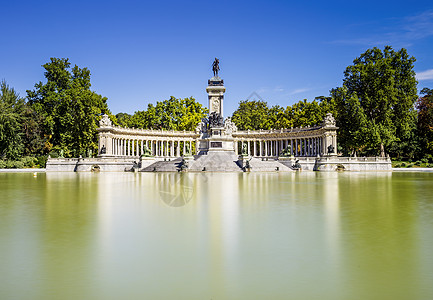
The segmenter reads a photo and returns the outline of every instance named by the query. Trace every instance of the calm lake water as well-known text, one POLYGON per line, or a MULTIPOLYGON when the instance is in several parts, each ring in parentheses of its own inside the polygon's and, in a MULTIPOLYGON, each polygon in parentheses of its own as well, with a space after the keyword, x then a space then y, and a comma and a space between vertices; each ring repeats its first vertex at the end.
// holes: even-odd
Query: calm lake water
POLYGON ((0 173, 0 299, 433 299, 433 173, 331 173, 303 172, 291 174, 197 174, 113 173, 87 174, 65 173, 30 174, 0 173))

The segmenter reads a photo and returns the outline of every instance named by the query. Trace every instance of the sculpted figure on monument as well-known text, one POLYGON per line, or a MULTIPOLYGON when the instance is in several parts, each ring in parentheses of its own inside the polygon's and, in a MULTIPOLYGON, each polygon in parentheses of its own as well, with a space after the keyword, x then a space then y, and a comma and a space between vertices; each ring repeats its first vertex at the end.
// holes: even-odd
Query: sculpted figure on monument
POLYGON ((209 116, 209 126, 212 127, 220 127, 224 126, 223 117, 221 116, 216 112, 212 112, 209 116))
POLYGON ((144 144, 143 152, 143 156, 148 157, 152 156, 151 153, 150 149, 145 145, 144 144))
POLYGON ((224 126, 226 135, 230 135, 234 132, 238 130, 237 129, 236 125, 232 122, 230 117, 227 117, 224 123, 224 126))
POLYGON ((242 149, 242 155, 248 155, 248 153, 247 144, 243 144, 242 149))
POLYGON ((212 69, 215 77, 218 77, 218 71, 220 70, 219 65, 219 59, 215 58, 215 59, 212 65, 212 69))
POLYGON ((291 156, 291 145, 288 145, 288 147, 284 149, 281 153, 281 156, 286 157, 291 156))
POLYGON ((335 146, 332 145, 328 146, 328 153, 334 153, 334 147, 335 146))
POLYGON ((198 133, 207 133, 208 126, 208 122, 207 118, 203 118, 198 124, 195 130, 198 133))
POLYGON ((100 127, 107 127, 112 126, 112 123, 108 116, 109 115, 104 114, 102 117, 102 118, 99 123, 100 127))
POLYGON ((335 120, 331 113, 327 113, 325 117, 323 125, 326 126, 335 126, 336 124, 335 120))

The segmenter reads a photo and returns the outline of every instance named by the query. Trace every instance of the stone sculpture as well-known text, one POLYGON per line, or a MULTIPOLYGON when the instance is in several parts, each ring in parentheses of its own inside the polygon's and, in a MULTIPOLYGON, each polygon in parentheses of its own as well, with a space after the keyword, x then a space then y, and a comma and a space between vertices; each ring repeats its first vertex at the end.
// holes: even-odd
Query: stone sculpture
POLYGON ((224 126, 224 123, 223 118, 220 114, 216 112, 212 112, 209 116, 209 127, 213 128, 214 127, 220 127, 224 126))
POLYGON ((281 156, 286 157, 291 156, 291 147, 289 144, 288 147, 287 147, 281 152, 281 156))
POLYGON ((246 144, 243 144, 242 149, 242 155, 248 155, 248 151, 247 146, 246 144))
POLYGON ((237 131, 237 127, 234 122, 232 122, 230 117, 228 117, 224 122, 224 127, 226 136, 227 135, 231 135, 232 133, 237 131))
POLYGON ((190 156, 191 154, 191 150, 189 144, 186 144, 185 147, 185 155, 190 156))
POLYGON ((108 127, 112 126, 112 123, 108 115, 104 114, 102 117, 102 118, 99 123, 100 127, 108 127))
POLYGON ((148 157, 152 156, 151 153, 150 149, 145 145, 143 148, 143 156, 148 157))
POLYGON ((294 162, 296 163, 292 165, 292 169, 296 170, 300 170, 301 168, 301 166, 299 162, 299 159, 298 159, 294 162))
POLYGON ((336 125, 336 121, 335 120, 331 113, 327 113, 324 120, 323 125, 326 127, 332 127, 336 125))
POLYGON ((214 77, 218 77, 218 71, 220 70, 219 65, 219 59, 217 58, 216 57, 212 65, 212 69, 214 74, 214 77))

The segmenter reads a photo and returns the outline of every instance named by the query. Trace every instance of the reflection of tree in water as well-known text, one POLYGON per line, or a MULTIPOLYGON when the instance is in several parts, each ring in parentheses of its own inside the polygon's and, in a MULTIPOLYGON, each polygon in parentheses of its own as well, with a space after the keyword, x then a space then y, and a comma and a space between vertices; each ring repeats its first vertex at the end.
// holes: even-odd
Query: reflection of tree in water
POLYGON ((194 186, 189 174, 185 173, 178 174, 163 174, 160 181, 159 194, 162 201, 167 205, 171 207, 180 207, 185 205, 192 199, 194 192, 194 186))

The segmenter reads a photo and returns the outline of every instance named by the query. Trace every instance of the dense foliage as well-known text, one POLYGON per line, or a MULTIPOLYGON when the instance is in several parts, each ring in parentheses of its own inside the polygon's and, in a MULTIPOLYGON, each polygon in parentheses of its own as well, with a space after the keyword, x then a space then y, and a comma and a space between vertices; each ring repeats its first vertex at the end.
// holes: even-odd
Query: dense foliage
POLYGON ((413 134, 416 127, 416 113, 414 106, 417 96, 417 84, 413 67, 415 57, 410 57, 405 49, 395 51, 387 45, 382 52, 379 48, 370 49, 354 60, 353 65, 347 67, 344 73, 343 87, 331 90, 331 95, 335 100, 337 112, 337 124, 340 128, 339 133, 339 141, 346 150, 359 151, 374 155, 378 154, 385 155, 385 149, 392 154, 404 154, 415 150, 410 148, 415 139, 413 134))
POLYGON ((128 127, 154 129, 177 130, 194 130, 197 125, 207 114, 208 110, 205 108, 192 97, 182 99, 178 99, 174 97, 170 97, 170 99, 162 101, 158 101, 155 106, 153 104, 149 104, 147 110, 135 112, 133 116, 123 113, 116 114, 118 121, 121 126, 128 127))
POLYGON ((318 97, 311 102, 309 102, 305 99, 285 108, 278 105, 273 106, 269 108, 267 103, 264 101, 258 101, 254 100, 250 101, 246 100, 239 103, 239 108, 232 114, 232 120, 240 130, 271 129, 276 129, 296 127, 305 127, 318 125, 322 123, 326 113, 330 112, 333 113, 335 109, 333 100, 329 97, 318 97))
POLYGON ((433 89, 424 88, 420 93, 425 95, 419 98, 416 105, 419 112, 418 117, 418 121, 419 135, 422 145, 426 152, 433 154, 433 89))
POLYGON ((47 80, 45 84, 40 82, 35 85, 35 89, 31 91, 27 91, 29 103, 40 117, 41 115, 43 132, 47 139, 45 146, 47 151, 55 150, 58 151, 62 150, 65 156, 69 157, 84 154, 87 150, 97 151, 97 132, 98 122, 102 113, 110 114, 107 104, 107 98, 101 96, 90 90, 90 71, 86 68, 82 69, 75 65, 71 70, 68 59, 51 58, 51 61, 43 66, 46 70, 44 74, 47 80))
POLYGON ((24 152, 23 133, 22 122, 23 124, 23 115, 25 108, 25 104, 24 99, 20 97, 14 90, 8 86, 4 80, 0 84, 0 157, 8 159, 15 159, 21 156, 24 152))

